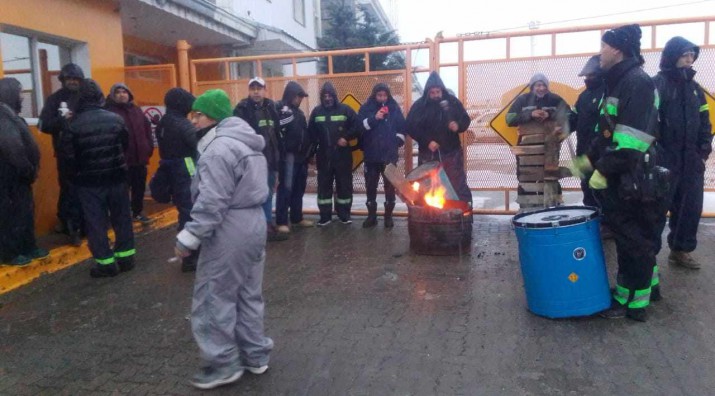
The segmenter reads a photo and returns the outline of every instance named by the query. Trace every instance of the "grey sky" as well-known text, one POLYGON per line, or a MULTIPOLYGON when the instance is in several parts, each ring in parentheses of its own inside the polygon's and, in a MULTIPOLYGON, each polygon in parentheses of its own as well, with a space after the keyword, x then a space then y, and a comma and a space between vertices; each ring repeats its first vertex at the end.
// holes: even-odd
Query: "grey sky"
POLYGON ((625 23, 635 21, 705 16, 715 16, 715 0, 604 0, 592 1, 552 0, 545 2, 514 0, 496 2, 471 0, 380 0, 388 13, 392 10, 396 16, 397 28, 403 42, 421 41, 428 37, 432 38, 441 30, 446 38, 461 33, 482 32, 512 28, 526 31, 529 21, 540 21, 543 28, 590 25, 608 23, 625 23), (612 16, 600 18, 590 18, 607 14, 612 16), (571 22, 559 23, 551 23, 566 20, 571 22), (647 9, 651 11, 630 12, 647 9))

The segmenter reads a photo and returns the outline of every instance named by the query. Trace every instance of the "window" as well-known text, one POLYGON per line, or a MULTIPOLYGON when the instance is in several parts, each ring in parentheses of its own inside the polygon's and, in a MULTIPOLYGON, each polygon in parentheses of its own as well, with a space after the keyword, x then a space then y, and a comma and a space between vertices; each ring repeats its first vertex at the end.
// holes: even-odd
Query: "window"
MULTIPOLYGON (((32 34, 17 34, 10 28, 10 32, 0 32, 0 53, 2 57, 4 76, 16 78, 21 82, 23 89, 22 93, 23 101, 21 116, 31 119, 38 117, 45 99, 52 93, 62 86, 57 77, 63 64, 73 62, 73 57, 79 57, 86 52, 86 46, 79 45, 73 46, 67 43, 62 43, 58 40, 41 38, 32 34)), ((82 66, 86 75, 88 70, 86 62, 74 61, 82 66)))
POLYGON ((305 26, 305 0, 293 0, 293 14, 295 21, 304 26, 305 26))

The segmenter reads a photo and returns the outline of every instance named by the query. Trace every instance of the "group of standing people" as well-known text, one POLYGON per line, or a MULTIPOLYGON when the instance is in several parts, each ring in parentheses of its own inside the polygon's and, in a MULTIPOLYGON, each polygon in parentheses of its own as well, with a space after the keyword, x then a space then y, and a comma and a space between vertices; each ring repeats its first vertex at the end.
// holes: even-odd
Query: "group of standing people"
MULTIPOLYGON (((182 270, 196 271, 191 320, 203 365, 191 382, 203 390, 236 381, 246 371, 259 375, 266 371, 274 341, 264 335, 262 285, 267 241, 288 239, 290 225, 307 227, 315 225, 301 215, 309 160, 317 156, 319 227, 331 224, 334 209, 341 224, 351 224, 352 188, 352 138, 364 152, 368 215, 362 226, 368 229, 377 225, 377 187, 382 176, 385 189, 384 226, 391 228, 396 189, 384 177, 385 166, 398 163, 398 151, 407 133, 419 144, 419 163, 439 160, 460 199, 472 205, 459 135, 469 127, 470 119, 461 102, 447 90, 437 73, 430 74, 423 93, 405 118, 388 85, 379 82, 358 112, 339 102, 336 88, 328 81, 320 89, 320 102, 307 118, 300 107, 307 93, 297 82, 287 82, 282 99, 277 104, 266 97, 266 82, 258 76, 249 80, 249 95, 233 108, 226 92, 212 89, 197 97, 178 87, 165 94, 166 113, 155 130, 161 161, 150 187, 156 201, 175 203, 180 215, 175 254, 183 259, 182 270), (272 192, 277 189, 276 218, 273 223, 272 192)), ((693 79, 699 47, 678 36, 670 40, 663 51, 658 75, 651 79, 642 69, 639 25, 628 25, 605 32, 600 53, 589 60, 581 73, 586 85, 569 118, 578 135, 577 155, 572 170, 583 179, 584 204, 600 207, 616 241, 619 268, 612 307, 601 315, 610 318, 625 317, 645 322, 647 305, 661 298, 656 258, 668 210, 670 214, 669 261, 687 268, 700 268, 692 256, 702 204, 705 163, 711 151, 712 137, 704 91, 693 79)), ((40 130, 53 136, 61 193, 58 211, 61 228, 74 239, 85 231, 96 263, 90 271, 93 277, 113 276, 134 266, 132 219, 145 222, 142 206, 148 161, 154 149, 150 124, 133 102, 133 94, 125 84, 114 84, 106 100, 95 81, 85 78, 79 66, 69 64, 59 73, 63 88, 49 97, 40 117, 40 130), (114 228, 117 238, 112 249, 106 235, 107 223, 114 228)), ((47 255, 34 241, 31 186, 37 175, 40 152, 21 116, 21 88, 16 79, 0 79, 0 179, 11 188, 0 191, 2 259, 18 263, 47 255)), ((510 124, 546 121, 563 100, 550 92, 547 78, 539 73, 530 82, 531 92, 517 99, 507 115, 510 124)))
MULTIPOLYGON (((82 234, 87 235, 89 248, 96 262, 89 272, 92 277, 113 276, 133 268, 135 255, 132 219, 145 223, 149 221, 142 213, 148 161, 153 151, 153 140, 150 125, 140 108, 134 104, 132 93, 125 84, 115 84, 106 98, 97 83, 84 77, 83 69, 71 63, 63 66, 58 77, 63 86, 47 98, 39 118, 39 131, 52 135, 52 144, 56 159, 60 193, 57 207, 58 219, 57 231, 68 234, 73 245, 80 246, 82 234), (116 236, 115 245, 111 247, 106 231, 108 223, 113 227, 116 236), (132 195, 130 208, 129 189, 132 195)), ((3 151, 8 150, 2 157, 3 179, 3 210, 7 211, 2 228, 2 261, 14 265, 26 265, 33 259, 48 256, 48 251, 37 247, 34 234, 34 201, 31 188, 39 168, 39 150, 23 118, 19 117, 22 103, 20 82, 12 78, 5 78, 0 85, 0 95, 2 99, 2 121, 8 123, 2 127, 3 151)))
POLYGON ((249 81, 249 95, 232 110, 228 95, 223 90, 209 90, 197 98, 179 88, 171 89, 165 96, 167 111, 156 130, 161 158, 160 166, 151 183, 152 195, 162 202, 173 201, 179 207, 180 221, 175 250, 184 263, 193 258, 192 269, 196 270, 191 319, 193 333, 199 347, 202 366, 191 382, 197 388, 208 389, 237 381, 245 371, 260 375, 267 370, 273 341, 264 335, 262 283, 266 243, 290 232, 289 224, 305 227, 314 225, 302 216, 302 200, 306 184, 308 163, 313 155, 317 156, 319 227, 331 224, 334 208, 340 223, 349 224, 352 201, 352 150, 348 141, 357 138, 364 152, 369 214, 362 227, 374 227, 377 222, 376 190, 381 175, 386 189, 385 228, 393 227, 391 215, 395 205, 395 190, 384 177, 385 166, 398 161, 398 147, 403 144, 405 128, 411 121, 426 160, 450 160, 448 175, 463 197, 470 202, 457 134, 466 130, 470 120, 460 102, 448 93, 437 74, 432 74, 417 111, 404 118, 387 85, 378 83, 358 113, 338 101, 337 91, 328 81, 320 89, 320 102, 307 119, 299 106, 307 94, 297 82, 287 82, 282 100, 276 104, 265 97, 266 82, 258 76, 249 81), (276 224, 272 221, 272 192, 276 187, 277 177, 276 224), (190 108, 193 126, 186 123, 190 108))
MULTIPOLYGON (((696 247, 698 225, 702 211, 705 164, 711 152, 713 134, 704 90, 693 80, 695 73, 692 67, 699 54, 698 46, 681 37, 675 37, 668 41, 661 55, 660 70, 655 77, 648 76, 642 67, 645 62, 640 49, 641 31, 639 25, 626 25, 606 32, 603 36, 600 54, 589 59, 581 72, 586 88, 580 95, 570 115, 570 127, 577 132, 577 158, 573 159, 572 173, 581 178, 585 205, 599 207, 603 213, 603 222, 615 239, 618 258, 618 275, 611 308, 601 314, 608 318, 628 317, 638 321, 646 321, 646 306, 662 298, 660 280, 656 257, 661 248, 661 238, 669 212, 667 241, 670 248, 669 263, 689 269, 698 269, 701 265, 690 254, 696 247)), ((509 112, 511 125, 544 121, 551 116, 547 109, 557 105, 564 100, 548 91, 548 79, 538 73, 531 81, 531 92, 517 99, 509 112)))

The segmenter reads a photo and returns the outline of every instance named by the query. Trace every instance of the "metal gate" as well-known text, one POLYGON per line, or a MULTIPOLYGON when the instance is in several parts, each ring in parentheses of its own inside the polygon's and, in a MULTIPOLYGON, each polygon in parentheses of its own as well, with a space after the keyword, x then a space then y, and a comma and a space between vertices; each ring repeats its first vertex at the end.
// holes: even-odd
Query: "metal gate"
MULTIPOLYGON (((414 101, 422 95, 422 85, 431 71, 438 71, 448 87, 460 98, 472 119, 469 130, 462 136, 468 183, 471 189, 503 200, 503 204, 488 209, 476 208, 475 213, 511 214, 516 210, 510 205, 517 187, 515 160, 507 144, 488 126, 496 114, 510 102, 536 72, 543 72, 550 80, 571 87, 572 93, 563 97, 571 105, 583 88, 583 80, 576 76, 588 58, 599 50, 601 34, 614 26, 598 25, 583 27, 493 34, 477 33, 450 38, 437 38, 420 43, 395 46, 276 55, 190 60, 191 89, 197 95, 209 89, 223 88, 235 103, 248 95, 247 82, 254 75, 262 76, 267 82, 268 97, 280 100, 286 81, 294 80, 301 84, 310 96, 303 101, 302 107, 307 115, 319 102, 318 92, 324 81, 332 81, 340 98, 350 93, 362 102, 368 97, 374 84, 381 82, 389 84, 395 98, 406 114, 414 101), (376 71, 370 60, 385 53, 396 54, 404 60, 404 68, 376 71), (333 66, 346 56, 364 56, 364 71, 349 73, 338 73, 333 66)), ((715 17, 703 18, 640 22, 643 33, 642 50, 646 60, 645 69, 650 76, 657 73, 661 49, 667 40, 683 31, 691 32, 689 39, 701 46, 700 56, 696 64, 698 81, 708 92, 715 92, 715 68, 705 66, 715 64, 715 17)), ((400 153, 399 167, 407 173, 414 165, 412 143, 409 139, 400 153)), ((708 161, 705 178, 706 191, 715 192, 715 155, 708 161)), ((365 191, 362 172, 356 171, 354 177, 355 192, 365 191)), ((578 190, 578 181, 573 178, 561 180, 565 190, 578 190)), ((561 157, 564 164, 571 158, 564 147, 561 157)), ((315 178, 312 172, 308 188, 315 188, 315 178)))

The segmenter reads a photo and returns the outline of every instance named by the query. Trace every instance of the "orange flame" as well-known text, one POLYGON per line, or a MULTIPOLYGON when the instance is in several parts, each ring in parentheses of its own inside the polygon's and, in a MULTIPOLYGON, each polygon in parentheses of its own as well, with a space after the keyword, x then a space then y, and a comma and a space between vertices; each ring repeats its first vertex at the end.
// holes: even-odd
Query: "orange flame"
POLYGON ((437 208, 442 209, 444 206, 446 201, 445 197, 446 193, 446 189, 441 186, 425 194, 424 198, 427 205, 437 208))

